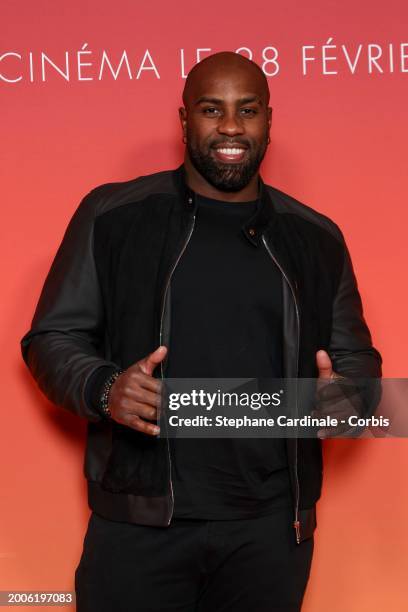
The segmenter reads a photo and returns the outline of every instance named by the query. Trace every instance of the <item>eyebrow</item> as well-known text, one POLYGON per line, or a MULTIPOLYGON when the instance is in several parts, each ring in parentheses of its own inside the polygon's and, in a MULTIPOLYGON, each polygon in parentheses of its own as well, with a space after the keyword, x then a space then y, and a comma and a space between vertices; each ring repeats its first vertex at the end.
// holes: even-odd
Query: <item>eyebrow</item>
MULTIPOLYGON (((223 100, 219 98, 206 96, 201 96, 194 104, 197 105, 204 103, 209 103, 213 104, 222 105, 223 104, 223 100)), ((246 104, 256 102, 262 105, 262 101, 260 97, 256 95, 252 95, 254 96, 249 96, 238 99, 237 102, 239 104, 246 104)))

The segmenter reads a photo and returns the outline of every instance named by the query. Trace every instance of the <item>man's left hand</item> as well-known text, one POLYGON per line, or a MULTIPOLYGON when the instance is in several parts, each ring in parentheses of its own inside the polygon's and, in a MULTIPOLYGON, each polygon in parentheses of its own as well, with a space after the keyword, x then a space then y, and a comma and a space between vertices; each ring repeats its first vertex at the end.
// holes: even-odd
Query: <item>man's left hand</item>
POLYGON ((323 350, 319 350, 316 354, 316 362, 319 374, 318 375, 316 393, 316 409, 312 411, 312 416, 319 418, 331 417, 337 419, 338 425, 319 429, 316 435, 320 438, 333 437, 338 436, 347 437, 357 429, 349 425, 348 420, 351 416, 360 416, 354 405, 356 399, 358 400, 356 389, 350 386, 346 378, 340 375, 333 370, 332 362, 327 352, 323 350), (340 381, 344 381, 342 385, 340 381))

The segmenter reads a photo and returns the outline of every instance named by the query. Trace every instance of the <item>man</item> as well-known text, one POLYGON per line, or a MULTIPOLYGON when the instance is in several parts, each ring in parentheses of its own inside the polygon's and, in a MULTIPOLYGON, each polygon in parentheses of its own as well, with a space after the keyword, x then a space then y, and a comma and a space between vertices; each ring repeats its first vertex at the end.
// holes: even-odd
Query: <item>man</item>
POLYGON ((89 420, 85 470, 92 513, 75 579, 79 612, 114 610, 235 611, 300 610, 310 569, 315 525, 315 505, 320 495, 322 466, 319 439, 235 439, 173 440, 159 432, 157 421, 163 377, 220 377, 291 378, 380 377, 381 357, 372 346, 348 252, 340 230, 331 220, 262 182, 258 170, 268 146, 272 112, 266 78, 256 63, 226 51, 209 57, 194 67, 186 80, 180 117, 186 147, 184 164, 178 169, 96 188, 85 198, 73 216, 47 278, 30 330, 22 340, 23 357, 42 390, 53 401, 89 420))

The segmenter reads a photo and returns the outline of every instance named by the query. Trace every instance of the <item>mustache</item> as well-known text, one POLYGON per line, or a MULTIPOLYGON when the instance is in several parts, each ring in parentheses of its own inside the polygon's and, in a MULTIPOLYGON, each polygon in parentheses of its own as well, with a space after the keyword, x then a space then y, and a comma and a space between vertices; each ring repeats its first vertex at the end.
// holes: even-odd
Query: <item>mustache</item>
POLYGON ((209 145, 212 149, 220 145, 241 145, 246 148, 250 148, 251 144, 248 140, 240 138, 234 137, 229 139, 224 137, 210 142, 209 145))

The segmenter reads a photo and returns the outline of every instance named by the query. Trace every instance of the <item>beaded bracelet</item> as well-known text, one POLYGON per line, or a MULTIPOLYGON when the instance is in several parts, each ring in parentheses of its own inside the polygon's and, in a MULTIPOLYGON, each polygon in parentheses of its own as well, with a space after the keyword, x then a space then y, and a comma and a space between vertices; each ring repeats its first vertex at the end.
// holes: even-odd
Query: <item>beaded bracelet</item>
POLYGON ((109 395, 111 388, 116 380, 125 370, 118 370, 113 373, 105 382, 103 387, 103 391, 101 397, 101 409, 104 415, 109 418, 111 417, 111 412, 109 408, 109 395))

